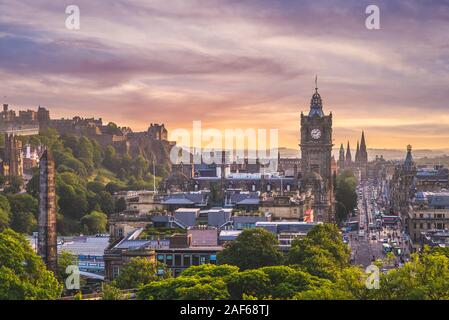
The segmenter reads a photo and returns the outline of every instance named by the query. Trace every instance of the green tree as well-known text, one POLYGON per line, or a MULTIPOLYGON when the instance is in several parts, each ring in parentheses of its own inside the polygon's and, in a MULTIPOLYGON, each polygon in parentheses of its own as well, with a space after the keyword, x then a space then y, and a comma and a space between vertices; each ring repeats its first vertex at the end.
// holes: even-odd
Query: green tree
POLYGON ((10 229, 7 229, 0 233, 0 300, 24 300, 47 299, 55 299, 60 296, 62 289, 61 285, 51 272, 47 270, 41 258, 35 253, 26 239, 21 235, 10 229))
POLYGON ((86 215, 81 218, 81 223, 84 227, 84 230, 89 234, 91 234, 106 233, 107 217, 103 212, 96 211, 92 211, 90 214, 86 215))
POLYGON ((9 227, 10 223, 10 213, 6 212, 3 208, 0 208, 0 232, 9 227))
POLYGON ((266 298, 268 295, 268 289, 270 285, 270 280, 269 276, 260 269, 254 270, 246 270, 230 277, 227 284, 231 299, 237 300, 241 300, 243 298, 243 294, 262 298, 266 298))
POLYGON ((23 184, 23 178, 20 176, 11 176, 8 178, 9 184, 4 190, 5 193, 10 193, 15 194, 21 191, 23 184))
POLYGON ((260 267, 280 264, 282 260, 282 254, 279 252, 277 247, 278 243, 276 237, 271 233, 262 228, 246 229, 238 236, 236 240, 228 244, 221 253, 220 252, 217 258, 220 264, 228 264, 238 266, 241 270, 254 269, 260 267))
POLYGON ((66 250, 62 250, 58 255, 58 279, 62 282, 64 282, 67 277, 66 270, 67 267, 71 265, 77 265, 77 257, 72 253, 66 250))
POLYGON ((102 285, 102 300, 124 300, 127 298, 127 294, 125 294, 119 289, 112 285, 111 285, 104 283, 102 285))
POLYGON ((345 221, 348 217, 349 213, 352 212, 357 205, 357 196, 356 192, 357 180, 351 170, 346 170, 341 172, 336 179, 335 188, 335 196, 337 204, 336 207, 336 214, 337 222, 341 223, 345 221))
POLYGON ((11 217, 12 215, 10 206, 8 198, 2 195, 0 195, 0 232, 9 227, 11 221, 11 217))
POLYGON ((297 239, 293 241, 292 246, 288 254, 287 262, 291 265, 295 265, 308 272, 313 275, 324 278, 333 279, 338 275, 338 271, 349 266, 350 250, 348 246, 343 243, 338 227, 333 224, 322 224, 316 226, 302 239, 297 239))
POLYGON ((99 201, 99 203, 101 210, 102 211, 109 215, 113 213, 115 208, 114 207, 114 200, 110 193, 109 193, 105 191, 101 191, 98 195, 99 201))
POLYGON ((87 183, 87 189, 95 193, 99 193, 103 191, 105 191, 105 185, 103 183, 96 181, 92 181, 87 183))
POLYGON ((449 259, 443 252, 433 252, 426 250, 419 255, 417 254, 412 255, 411 260, 402 267, 397 269, 390 270, 387 274, 382 274, 380 281, 380 290, 376 290, 378 294, 377 298, 381 299, 396 300, 449 300, 449 259))
POLYGON ((121 289, 129 289, 138 288, 143 285, 147 284, 151 282, 169 278, 171 277, 170 271, 161 263, 152 261, 146 258, 133 258, 126 264, 122 268, 118 277, 114 281, 114 285, 121 289))
POLYGON ((119 213, 125 211, 127 207, 126 201, 124 197, 119 197, 119 198, 115 200, 115 204, 114 208, 116 213, 119 213))
POLYGON ((38 204, 38 200, 32 196, 28 194, 18 194, 14 195, 9 195, 8 198, 12 214, 11 223, 11 228, 18 232, 29 234, 37 228, 37 220, 38 204))

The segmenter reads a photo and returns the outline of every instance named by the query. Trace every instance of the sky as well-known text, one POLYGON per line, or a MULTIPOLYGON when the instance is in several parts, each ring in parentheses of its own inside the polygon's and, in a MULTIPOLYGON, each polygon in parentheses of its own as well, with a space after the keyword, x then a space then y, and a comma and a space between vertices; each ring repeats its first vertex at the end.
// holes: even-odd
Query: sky
POLYGON ((368 148, 404 148, 408 143, 417 148, 449 148, 449 0, 410 1, 406 0, 295 0, 146 0, 93 1, 89 0, 0 0, 0 99, 15 109, 34 109, 41 105, 50 108, 52 118, 80 116, 101 118, 136 130, 146 130, 150 123, 164 123, 169 131, 180 128, 192 129, 192 121, 201 120, 203 128, 279 129, 279 146, 298 148, 301 111, 308 112, 316 75, 326 114, 332 111, 334 144, 338 146, 349 141, 353 147, 364 129, 368 148), (366 7, 372 3, 380 8, 380 30, 369 30, 365 27, 366 7), (73 4, 80 8, 80 30, 70 30, 65 27, 66 7, 73 4))

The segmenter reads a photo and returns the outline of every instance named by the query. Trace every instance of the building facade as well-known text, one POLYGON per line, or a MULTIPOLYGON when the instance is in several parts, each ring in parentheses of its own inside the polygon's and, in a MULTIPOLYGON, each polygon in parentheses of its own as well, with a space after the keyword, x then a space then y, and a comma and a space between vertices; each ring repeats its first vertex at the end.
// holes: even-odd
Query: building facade
POLYGON ((301 112, 301 138, 300 142, 301 156, 301 169, 302 177, 301 184, 304 191, 310 188, 315 198, 313 207, 316 216, 319 220, 326 221, 333 221, 333 180, 331 158, 332 146, 332 113, 325 115, 323 111, 323 105, 321 96, 318 92, 318 88, 315 88, 315 92, 311 98, 310 109, 307 115, 301 112))

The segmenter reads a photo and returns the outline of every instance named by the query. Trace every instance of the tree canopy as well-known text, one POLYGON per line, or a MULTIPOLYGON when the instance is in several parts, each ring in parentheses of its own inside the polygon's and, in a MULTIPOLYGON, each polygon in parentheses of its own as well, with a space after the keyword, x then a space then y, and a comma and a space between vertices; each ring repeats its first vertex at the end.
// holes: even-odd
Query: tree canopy
POLYGON ((252 269, 266 266, 279 265, 282 261, 282 255, 277 248, 278 242, 275 236, 271 233, 261 228, 256 228, 252 229, 246 229, 238 236, 236 240, 226 245, 223 251, 219 253, 217 259, 220 264, 228 264, 238 266, 241 270, 252 269))
POLYGON ((58 281, 52 272, 47 270, 41 258, 34 252, 26 239, 21 235, 10 229, 6 229, 0 233, 0 299, 11 300, 55 299, 59 297, 62 290, 62 286, 58 281))

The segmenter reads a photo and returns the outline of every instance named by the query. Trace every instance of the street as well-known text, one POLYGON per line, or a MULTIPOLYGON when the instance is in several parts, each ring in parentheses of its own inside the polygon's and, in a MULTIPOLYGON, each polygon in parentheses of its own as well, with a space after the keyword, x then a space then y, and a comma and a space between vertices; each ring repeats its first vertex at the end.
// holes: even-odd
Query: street
POLYGON ((358 229, 348 232, 348 239, 351 252, 352 262, 356 265, 369 266, 375 260, 385 258, 388 251, 392 251, 395 255, 391 262, 391 267, 398 267, 404 260, 404 256, 407 252, 402 237, 400 220, 396 219, 398 217, 392 217, 390 221, 389 216, 382 214, 383 208, 381 193, 376 186, 368 182, 363 182, 357 188, 358 202, 356 215, 350 218, 350 223, 358 222, 358 229))

